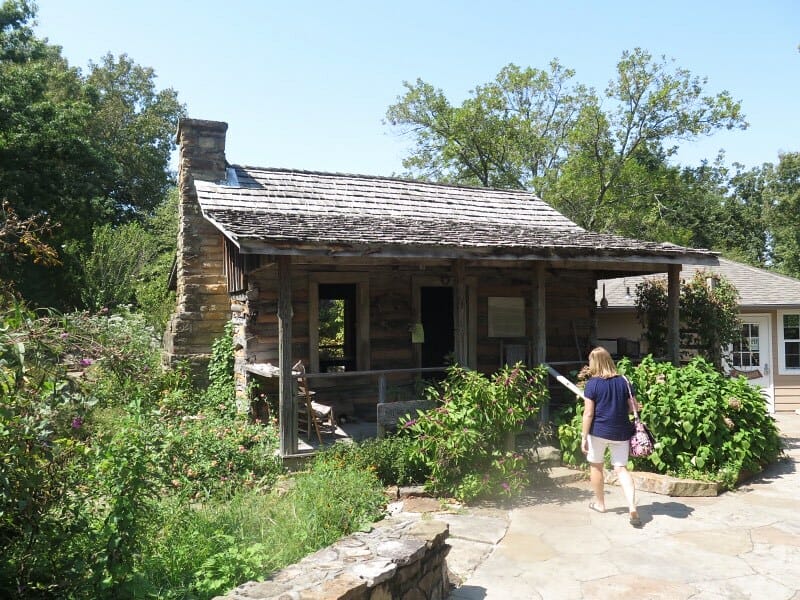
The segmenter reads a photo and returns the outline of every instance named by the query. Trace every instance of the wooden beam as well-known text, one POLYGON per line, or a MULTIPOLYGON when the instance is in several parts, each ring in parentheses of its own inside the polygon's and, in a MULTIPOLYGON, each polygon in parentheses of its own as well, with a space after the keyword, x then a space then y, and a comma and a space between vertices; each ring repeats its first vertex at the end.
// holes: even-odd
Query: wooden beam
POLYGON ((279 388, 280 451, 282 456, 297 454, 298 440, 297 414, 295 408, 294 381, 292 375, 293 358, 292 353, 292 319, 291 256, 279 256, 278 261, 278 272, 279 286, 277 315, 278 319, 278 351, 280 375, 279 388))
POLYGON ((667 334, 667 355, 669 359, 676 367, 680 365, 680 336, 679 329, 680 325, 679 314, 680 284, 680 273, 682 265, 670 265, 668 272, 668 297, 667 320, 668 333, 667 334))
POLYGON ((533 365, 541 364, 546 362, 546 349, 547 345, 546 326, 546 286, 545 282, 546 274, 544 263, 535 263, 533 267, 532 290, 531 298, 532 312, 532 325, 531 330, 533 338, 532 351, 532 361, 533 365))
POLYGON ((469 360, 468 335, 467 300, 467 288, 465 270, 465 264, 463 260, 456 260, 454 265, 455 285, 455 302, 456 306, 455 323, 455 351, 457 364, 468 366, 469 360))
POLYGON ((357 366, 357 370, 369 370, 371 366, 370 323, 370 296, 368 279, 356 284, 357 296, 356 302, 357 306, 356 348, 357 366))
MULTIPOLYGON (((532 347, 531 366, 537 366, 541 364, 545 364, 547 359, 546 354, 547 343, 546 328, 546 276, 545 263, 534 263, 531 285, 532 323, 532 332, 533 340, 532 347)), ((550 410, 549 403, 544 403, 540 411, 540 423, 547 423, 550 418, 550 410)))

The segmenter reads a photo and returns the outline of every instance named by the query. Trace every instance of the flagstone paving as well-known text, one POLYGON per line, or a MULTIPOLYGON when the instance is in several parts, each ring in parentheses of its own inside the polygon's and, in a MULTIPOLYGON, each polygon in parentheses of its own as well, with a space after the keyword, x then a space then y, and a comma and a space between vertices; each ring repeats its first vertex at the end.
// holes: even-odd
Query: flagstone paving
POLYGON ((800 415, 783 413, 776 416, 787 446, 787 458, 736 490, 713 497, 672 497, 649 492, 638 492, 639 511, 644 527, 636 530, 629 525, 621 488, 606 485, 608 511, 602 515, 587 508, 592 495, 587 481, 576 481, 545 487, 510 510, 471 508, 453 513, 432 513, 432 518, 449 521, 451 549, 447 562, 458 587, 451 592, 450 600, 590 600, 661 599, 715 600, 745 598, 777 600, 800 600, 800 415))

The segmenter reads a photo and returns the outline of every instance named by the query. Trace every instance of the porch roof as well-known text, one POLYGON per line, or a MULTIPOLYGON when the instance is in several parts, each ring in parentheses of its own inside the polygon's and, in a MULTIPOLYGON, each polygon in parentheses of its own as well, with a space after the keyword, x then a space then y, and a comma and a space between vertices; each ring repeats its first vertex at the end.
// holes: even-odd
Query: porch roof
POLYGON ((670 263, 690 262, 716 264, 716 253, 664 243, 648 242, 586 231, 531 193, 520 191, 456 186, 393 178, 238 166, 228 168, 228 180, 224 182, 195 181, 198 200, 205 217, 245 253, 367 255, 388 257, 487 258, 535 259, 540 258, 631 259, 670 263))

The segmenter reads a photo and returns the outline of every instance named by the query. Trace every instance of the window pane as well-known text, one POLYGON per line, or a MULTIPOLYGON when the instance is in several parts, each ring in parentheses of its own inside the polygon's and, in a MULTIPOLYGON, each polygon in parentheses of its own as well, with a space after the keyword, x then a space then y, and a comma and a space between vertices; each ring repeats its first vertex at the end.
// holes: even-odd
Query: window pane
POLYGON ((785 362, 787 368, 800 368, 800 342, 790 342, 785 344, 785 362))
POLYGON ((783 335, 785 340, 800 340, 800 314, 787 314, 783 316, 783 335))

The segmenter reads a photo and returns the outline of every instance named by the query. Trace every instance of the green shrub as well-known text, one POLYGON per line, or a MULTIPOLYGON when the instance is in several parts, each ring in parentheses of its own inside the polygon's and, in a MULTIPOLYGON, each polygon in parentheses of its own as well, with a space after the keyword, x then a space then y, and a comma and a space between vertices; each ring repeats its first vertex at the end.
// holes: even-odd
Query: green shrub
POLYGON ((407 436, 391 435, 382 439, 367 439, 360 442, 348 443, 338 443, 326 450, 322 459, 343 464, 351 464, 357 467, 374 473, 384 486, 393 485, 403 485, 415 483, 424 483, 429 473, 423 464, 413 460, 412 453, 415 443, 413 439, 407 436))
POLYGON ((529 478, 527 458, 510 450, 503 451, 509 436, 521 432, 525 422, 536 415, 541 405, 548 397, 545 368, 529 369, 518 366, 505 368, 490 377, 455 366, 450 368, 444 382, 439 386, 428 388, 428 397, 438 400, 438 408, 420 413, 417 418, 402 421, 399 433, 413 438, 411 457, 430 474, 425 486, 437 495, 450 495, 465 501, 485 496, 515 496, 528 486, 529 478))
MULTIPOLYGON (((633 459, 632 464, 638 470, 716 481, 729 488, 733 487, 741 474, 757 472, 778 458, 781 452, 781 442, 774 419, 768 414, 766 402, 759 390, 750 385, 744 377, 732 379, 716 371, 712 365, 698 357, 682 368, 647 357, 635 369, 627 359, 619 362, 620 372, 629 376, 637 391, 637 397, 642 405, 640 415, 653 433, 657 441, 654 453, 650 457, 633 459)), ((563 460, 577 464, 582 457, 579 448, 582 409, 577 408, 558 428, 563 460)))
MULTIPOLYGON (((0 306, 0 467, 0 597, 62 597, 85 598, 162 596, 161 582, 150 584, 147 569, 174 560, 169 553, 150 555, 163 526, 172 522, 173 510, 190 502, 223 503, 242 490, 257 489, 263 494, 284 468, 276 456, 277 434, 272 427, 257 426, 231 408, 232 373, 218 376, 220 384, 211 394, 194 390, 185 367, 163 372, 153 331, 140 316, 124 310, 118 314, 32 312, 18 302, 0 306)), ((190 554, 190 549, 174 547, 171 552, 190 554)), ((198 545, 187 536, 184 543, 198 545)), ((191 564, 195 571, 202 560, 191 564)))
POLYGON ((225 592, 245 581, 262 579, 353 532, 366 529, 381 517, 386 501, 382 486, 373 473, 351 464, 343 464, 328 457, 315 459, 308 471, 293 476, 287 492, 266 494, 261 491, 243 491, 224 501, 212 500, 194 506, 187 503, 163 503, 161 514, 165 517, 158 533, 144 552, 139 570, 147 575, 146 585, 141 589, 160 590, 159 598, 211 597, 225 592))

